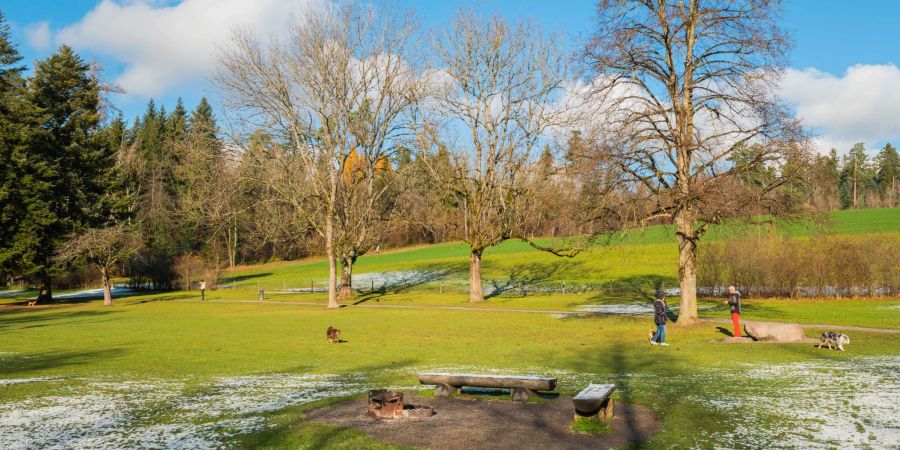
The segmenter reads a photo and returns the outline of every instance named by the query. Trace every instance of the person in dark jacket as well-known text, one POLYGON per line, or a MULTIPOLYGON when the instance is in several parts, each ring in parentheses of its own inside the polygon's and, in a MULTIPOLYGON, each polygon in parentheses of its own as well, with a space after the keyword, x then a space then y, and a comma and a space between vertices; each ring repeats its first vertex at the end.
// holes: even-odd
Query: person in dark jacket
POLYGON ((733 337, 741 337, 740 321, 741 305, 741 295, 734 285, 728 287, 729 298, 723 303, 729 306, 733 323, 733 330, 734 328, 733 337))
POLYGON ((656 332, 652 337, 650 341, 652 345, 661 345, 665 346, 669 345, 665 342, 667 315, 667 308, 664 299, 664 294, 659 293, 654 302, 654 321, 657 326, 656 332))

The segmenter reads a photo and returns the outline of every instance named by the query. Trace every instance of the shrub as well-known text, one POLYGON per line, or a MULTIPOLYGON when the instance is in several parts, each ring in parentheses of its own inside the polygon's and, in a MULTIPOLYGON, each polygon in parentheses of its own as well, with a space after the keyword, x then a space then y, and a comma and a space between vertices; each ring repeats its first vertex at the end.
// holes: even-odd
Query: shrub
POLYGON ((847 297, 893 295, 900 293, 900 240, 896 235, 814 236, 807 238, 791 238, 780 236, 762 236, 706 243, 698 249, 698 279, 703 294, 719 295, 724 287, 731 284, 739 286, 745 295, 761 297, 847 297))

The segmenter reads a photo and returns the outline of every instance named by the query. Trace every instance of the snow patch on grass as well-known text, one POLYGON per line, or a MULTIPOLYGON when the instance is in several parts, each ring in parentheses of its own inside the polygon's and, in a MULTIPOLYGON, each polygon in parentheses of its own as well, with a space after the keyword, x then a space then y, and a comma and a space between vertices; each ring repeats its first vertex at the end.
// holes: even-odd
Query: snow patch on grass
MULTIPOLYGON (((652 303, 610 303, 606 304, 586 304, 578 306, 575 312, 570 313, 554 314, 553 316, 559 318, 567 318, 580 315, 610 315, 614 316, 625 315, 641 315, 645 316, 654 314, 654 308, 652 303)), ((675 314, 679 309, 679 305, 668 306, 668 312, 675 314)), ((717 308, 705 306, 707 307, 698 307, 698 311, 713 310, 717 308)))
POLYGON ((31 378, 7 379, 0 379, 0 386, 19 384, 33 383, 40 382, 52 381, 60 379, 56 377, 35 377, 31 378))
POLYGON ((749 366, 745 370, 726 374, 728 385, 744 387, 734 389, 734 396, 704 401, 707 405, 722 411, 730 417, 737 417, 741 424, 735 433, 723 433, 713 438, 726 448, 750 447, 787 448, 900 448, 900 415, 896 413, 900 398, 900 357, 867 357, 843 360, 830 360, 776 365, 762 368, 749 366))
POLYGON ((194 449, 221 448, 236 436, 261 430, 266 426, 266 413, 290 406, 324 398, 362 392, 362 387, 355 378, 347 381, 334 376, 312 375, 271 374, 269 375, 220 378, 211 383, 199 386, 188 386, 181 382, 147 381, 87 381, 78 387, 74 385, 61 395, 44 396, 0 405, 0 449, 56 448, 87 448, 102 449, 141 448, 194 449))
POLYGON ((576 392, 591 383, 615 383, 620 399, 648 391, 676 396, 690 408, 717 412, 716 416, 723 418, 723 430, 696 436, 698 441, 721 449, 742 448, 793 448, 806 449, 849 448, 900 449, 900 414, 896 413, 900 400, 900 356, 885 356, 822 360, 766 366, 748 365, 739 369, 709 369, 690 374, 638 372, 600 375, 559 370, 525 369, 518 371, 469 366, 428 368, 428 370, 457 373, 467 372, 549 376, 559 378, 559 389, 576 392), (695 394, 680 397, 687 390, 695 394))

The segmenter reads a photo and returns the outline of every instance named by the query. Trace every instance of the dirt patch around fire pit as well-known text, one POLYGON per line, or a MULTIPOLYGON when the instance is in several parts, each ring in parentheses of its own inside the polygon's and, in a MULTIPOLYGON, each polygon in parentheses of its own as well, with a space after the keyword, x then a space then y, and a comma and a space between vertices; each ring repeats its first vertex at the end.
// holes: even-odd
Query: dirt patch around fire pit
POLYGON ((570 431, 573 420, 573 408, 571 397, 563 397, 538 403, 517 403, 507 400, 490 399, 438 398, 406 394, 404 400, 411 405, 434 407, 435 415, 425 418, 402 420, 379 420, 366 417, 367 402, 365 398, 348 401, 311 411, 305 415, 307 419, 333 426, 357 429, 383 442, 400 445, 426 447, 434 449, 465 449, 490 447, 494 449, 601 448, 614 448, 647 441, 660 426, 660 420, 646 407, 616 402, 615 417, 610 423, 610 434, 590 436, 570 431))

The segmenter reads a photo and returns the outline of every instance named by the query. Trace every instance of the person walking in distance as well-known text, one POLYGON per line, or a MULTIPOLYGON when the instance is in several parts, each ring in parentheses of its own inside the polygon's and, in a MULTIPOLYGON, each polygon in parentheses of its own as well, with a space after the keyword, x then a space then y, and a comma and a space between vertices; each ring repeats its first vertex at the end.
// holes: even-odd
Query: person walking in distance
POLYGON ((736 337, 741 337, 740 321, 741 305, 741 295, 734 285, 728 287, 729 298, 723 303, 729 306, 731 314, 734 329, 733 336, 736 337))
POLYGON ((201 301, 205 301, 205 296, 206 284, 205 279, 200 281, 199 286, 201 293, 201 301))
POLYGON ((656 345, 669 346, 665 341, 667 316, 667 308, 664 299, 664 293, 658 293, 654 302, 654 321, 657 327, 655 334, 651 338, 651 344, 656 345))

